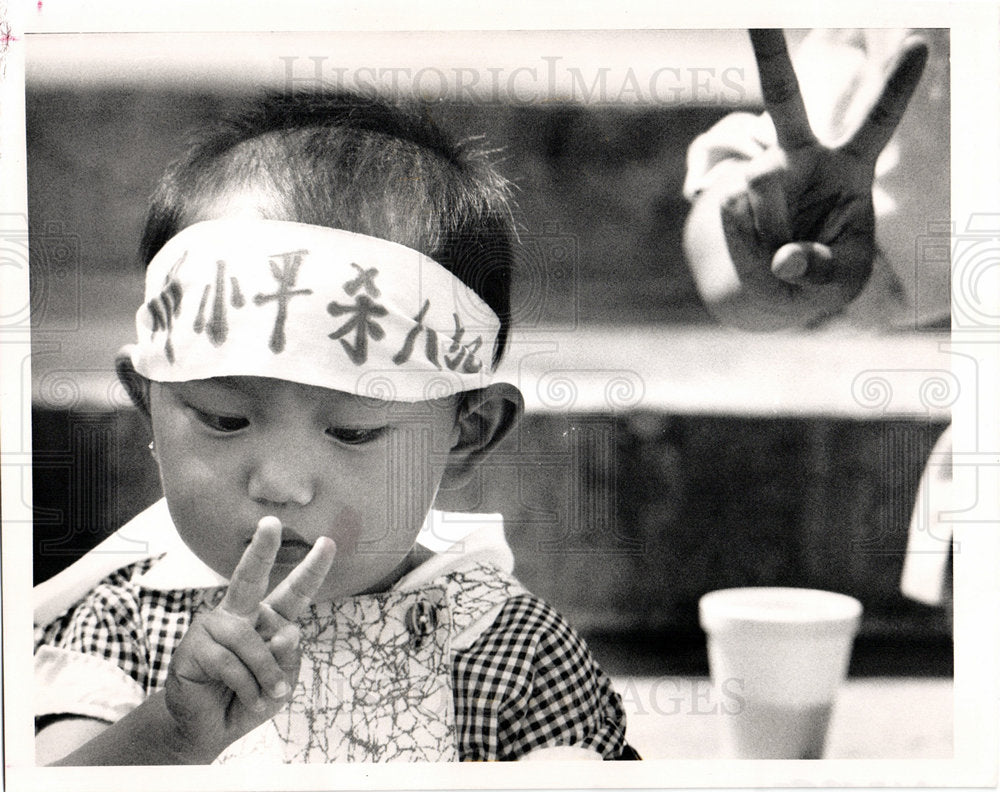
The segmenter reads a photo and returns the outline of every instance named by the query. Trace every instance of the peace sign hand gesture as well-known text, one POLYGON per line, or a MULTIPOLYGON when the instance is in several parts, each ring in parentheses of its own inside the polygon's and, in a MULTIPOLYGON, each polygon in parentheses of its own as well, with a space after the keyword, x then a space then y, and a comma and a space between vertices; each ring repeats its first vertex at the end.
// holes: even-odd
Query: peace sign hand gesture
POLYGON ((253 538, 234 571, 227 591, 220 605, 211 612, 197 616, 171 659, 165 691, 167 708, 193 754, 215 756, 240 737, 277 713, 284 705, 297 680, 300 658, 297 619, 306 609, 332 566, 336 545, 325 536, 319 539, 308 554, 272 592, 266 596, 269 578, 281 540, 281 522, 275 517, 261 518, 253 538))
POLYGON ((857 296, 870 276, 875 250, 875 226, 872 193, 876 160, 895 130, 920 79, 928 54, 926 43, 914 37, 905 41, 880 95, 860 127, 842 143, 831 147, 819 143, 810 126, 783 35, 780 30, 751 30, 750 35, 758 67, 765 106, 773 121, 778 143, 747 158, 730 160, 718 179, 695 201, 685 233, 685 252, 702 297, 721 321, 750 329, 774 329, 808 325, 838 312, 857 296))

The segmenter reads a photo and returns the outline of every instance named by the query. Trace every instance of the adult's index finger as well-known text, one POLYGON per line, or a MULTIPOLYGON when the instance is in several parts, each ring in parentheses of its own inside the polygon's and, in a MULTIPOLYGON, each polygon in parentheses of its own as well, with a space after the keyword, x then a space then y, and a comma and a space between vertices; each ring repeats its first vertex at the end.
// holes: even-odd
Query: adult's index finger
POLYGON ((330 570, 336 551, 336 543, 328 537, 320 537, 313 546, 307 555, 275 588, 263 601, 286 620, 292 621, 298 618, 311 603, 330 570))
POLYGON ((773 121, 779 145, 786 149, 799 147, 815 141, 808 119, 798 82, 782 31, 777 29, 751 29, 749 33, 755 55, 765 106, 773 121))
POLYGON ((267 591, 270 575, 281 541, 281 522, 275 517, 266 517, 261 519, 250 543, 244 552, 231 577, 229 585, 220 607, 232 614, 249 617, 254 616, 267 591))

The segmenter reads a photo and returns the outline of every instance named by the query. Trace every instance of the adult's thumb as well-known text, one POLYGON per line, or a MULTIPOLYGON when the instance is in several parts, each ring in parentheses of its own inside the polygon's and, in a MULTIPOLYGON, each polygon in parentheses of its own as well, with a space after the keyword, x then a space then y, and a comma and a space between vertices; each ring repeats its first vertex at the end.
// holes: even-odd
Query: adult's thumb
POLYGON ((796 285, 819 285, 830 283, 834 276, 834 264, 833 253, 828 246, 814 242, 793 242, 781 246, 772 257, 771 271, 775 276, 784 281, 796 285))

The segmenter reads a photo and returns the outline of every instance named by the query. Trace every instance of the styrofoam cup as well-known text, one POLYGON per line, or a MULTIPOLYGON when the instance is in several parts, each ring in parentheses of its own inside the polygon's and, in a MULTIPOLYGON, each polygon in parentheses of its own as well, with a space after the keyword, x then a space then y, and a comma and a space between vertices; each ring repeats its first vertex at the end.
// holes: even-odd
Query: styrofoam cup
POLYGON ((859 625, 862 608, 858 600, 842 594, 812 589, 790 588, 741 588, 715 591, 702 597, 699 604, 700 623, 708 636, 709 665, 714 685, 737 703, 725 712, 727 745, 730 755, 739 758, 770 759, 805 759, 822 757, 827 728, 838 688, 846 675, 853 641, 859 625))

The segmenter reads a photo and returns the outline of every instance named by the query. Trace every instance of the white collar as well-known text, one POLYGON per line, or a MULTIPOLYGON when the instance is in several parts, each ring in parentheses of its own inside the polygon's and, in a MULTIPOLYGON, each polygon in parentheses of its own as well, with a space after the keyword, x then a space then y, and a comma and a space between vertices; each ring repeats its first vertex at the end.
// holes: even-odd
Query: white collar
MULTIPOLYGON (((34 588, 34 622, 36 626, 47 624, 77 602, 102 579, 119 568, 150 558, 163 557, 136 581, 147 588, 164 591, 188 588, 210 588, 227 584, 228 580, 204 564, 182 541, 170 517, 165 499, 160 499, 63 571, 34 588)), ((436 554, 396 583, 396 588, 408 590, 444 573, 459 564, 467 564, 472 560, 487 560, 509 572, 513 566, 513 557, 503 537, 503 520, 500 514, 469 514, 430 510, 416 541, 436 554)))
MULTIPOLYGON (((513 556, 504 538, 502 514, 469 514, 430 510, 416 542, 434 552, 433 556, 399 580, 392 588, 402 590, 411 590, 460 566, 465 566, 474 561, 488 561, 510 573, 513 567, 513 556)), ((197 588, 210 588, 227 585, 228 581, 205 564, 181 541, 169 549, 160 560, 135 581, 144 588, 161 591, 197 588)))

